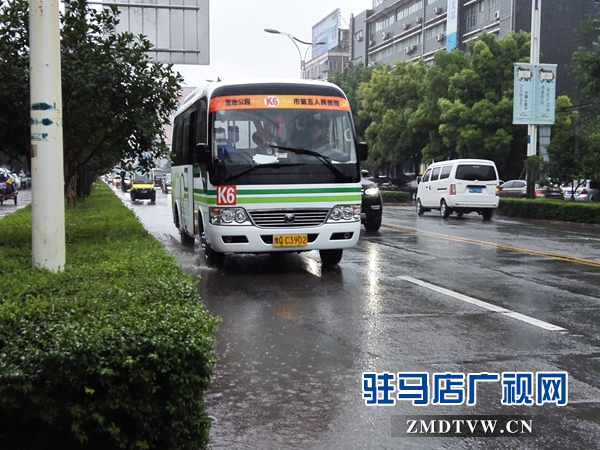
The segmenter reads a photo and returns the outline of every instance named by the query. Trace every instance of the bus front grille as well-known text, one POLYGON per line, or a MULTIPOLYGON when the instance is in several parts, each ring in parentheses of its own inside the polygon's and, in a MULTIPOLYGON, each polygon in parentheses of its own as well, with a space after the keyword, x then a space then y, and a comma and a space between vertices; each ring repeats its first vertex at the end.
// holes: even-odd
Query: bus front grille
POLYGON ((282 228, 305 227, 318 226, 324 223, 329 213, 329 209, 303 209, 299 210, 266 210, 250 211, 249 213, 255 225, 262 228, 282 228))

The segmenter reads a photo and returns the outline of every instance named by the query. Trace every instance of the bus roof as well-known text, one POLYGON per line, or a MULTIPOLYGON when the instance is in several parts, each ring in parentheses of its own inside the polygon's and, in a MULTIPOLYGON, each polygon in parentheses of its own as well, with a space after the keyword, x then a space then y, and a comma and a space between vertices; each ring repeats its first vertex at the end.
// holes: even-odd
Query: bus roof
POLYGON ((327 81, 286 78, 248 78, 244 79, 237 79, 225 81, 209 81, 205 84, 197 87, 193 92, 186 97, 178 109, 175 115, 184 110, 191 104, 203 97, 211 98, 216 95, 236 95, 253 93, 271 95, 275 94, 300 93, 315 93, 321 95, 335 95, 347 98, 342 90, 336 85, 327 81))

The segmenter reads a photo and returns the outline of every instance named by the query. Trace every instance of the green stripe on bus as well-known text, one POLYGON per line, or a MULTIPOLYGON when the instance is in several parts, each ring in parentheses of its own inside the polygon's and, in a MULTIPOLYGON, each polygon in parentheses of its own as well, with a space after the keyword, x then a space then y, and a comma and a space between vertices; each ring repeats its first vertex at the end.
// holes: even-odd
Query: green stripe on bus
MULTIPOLYGON (((272 203, 308 203, 331 202, 350 202, 361 203, 361 195, 338 195, 334 196, 296 196, 274 197, 237 197, 237 205, 249 204, 272 203)), ((216 205, 216 197, 205 196, 201 195, 196 195, 194 200, 212 205, 216 205)))
MULTIPOLYGON (((314 188, 284 189, 237 189, 237 196, 256 195, 277 195, 300 194, 323 194, 346 193, 359 193, 361 189, 360 187, 337 187, 335 188, 314 188)), ((207 193, 210 196, 216 196, 216 190, 208 190, 207 193)), ((204 192, 200 189, 194 190, 199 193, 204 192)))

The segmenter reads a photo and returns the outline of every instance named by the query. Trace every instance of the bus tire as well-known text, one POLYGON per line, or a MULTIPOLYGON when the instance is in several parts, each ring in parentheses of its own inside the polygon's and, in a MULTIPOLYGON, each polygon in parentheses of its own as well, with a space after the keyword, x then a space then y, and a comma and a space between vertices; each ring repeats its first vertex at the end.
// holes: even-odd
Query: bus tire
POLYGON ((224 254, 217 252, 209 246, 203 229, 200 233, 200 242, 205 262, 209 267, 218 267, 222 265, 224 261, 224 254))
POLYGON ((204 252, 206 264, 211 267, 219 267, 223 265, 225 254, 217 252, 211 248, 205 248, 204 252))
POLYGON ((181 229, 179 230, 180 234, 180 240, 182 245, 186 247, 193 247, 195 242, 195 238, 186 233, 184 230, 181 229))
POLYGON ((329 266, 337 264, 340 262, 343 254, 343 249, 333 249, 329 250, 319 250, 319 252, 322 264, 326 266, 329 266))

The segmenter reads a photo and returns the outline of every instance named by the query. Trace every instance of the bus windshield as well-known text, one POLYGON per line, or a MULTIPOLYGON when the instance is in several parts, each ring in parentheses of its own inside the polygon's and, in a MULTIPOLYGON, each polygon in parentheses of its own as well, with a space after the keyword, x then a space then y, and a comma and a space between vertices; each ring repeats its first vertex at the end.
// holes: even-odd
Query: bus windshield
POLYGON ((344 164, 357 162, 357 154, 354 141, 354 132, 349 111, 297 108, 278 109, 258 108, 220 110, 213 112, 213 151, 222 165, 241 165, 282 164, 344 164))

